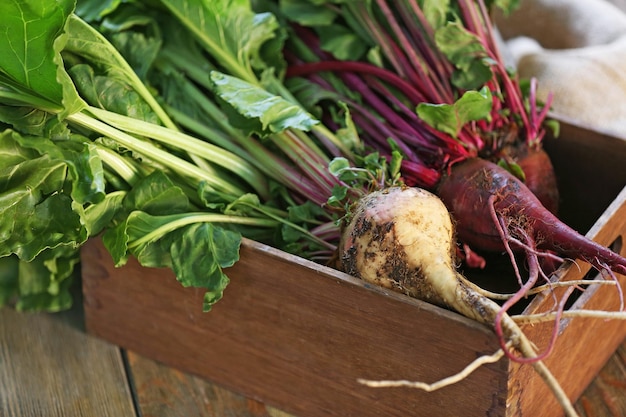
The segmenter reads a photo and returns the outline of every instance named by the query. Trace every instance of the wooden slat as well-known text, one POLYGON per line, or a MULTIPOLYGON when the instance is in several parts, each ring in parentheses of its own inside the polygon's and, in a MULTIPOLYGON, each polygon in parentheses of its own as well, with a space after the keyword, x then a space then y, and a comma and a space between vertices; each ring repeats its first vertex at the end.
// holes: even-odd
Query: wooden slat
POLYGON ((0 312, 0 417, 135 417, 135 412, 120 353, 119 348, 84 333, 82 315, 76 310, 55 314, 43 314, 21 313, 4 307, 0 312))
MULTIPOLYGON (((475 399, 466 399, 472 384, 450 387, 445 392, 426 393, 402 390, 365 391, 353 382, 357 377, 431 380, 446 376, 461 368, 461 360, 453 365, 449 361, 467 353, 468 341, 487 336, 482 331, 470 336, 470 324, 450 330, 459 318, 419 302, 390 294, 382 296, 373 290, 363 292, 363 283, 317 266, 313 271, 304 267, 307 262, 248 240, 243 248, 241 261, 233 269, 229 295, 208 314, 199 313, 202 292, 180 287, 169 271, 140 268, 133 260, 123 269, 114 269, 100 243, 88 243, 88 249, 82 253, 88 323, 92 332, 176 367, 203 375, 220 383, 298 414, 311 411, 315 406, 325 415, 364 415, 374 409, 355 406, 368 397, 377 408, 390 401, 404 410, 385 405, 385 412, 397 414, 427 410, 444 403, 451 390, 460 389, 457 404, 476 407, 475 399), (417 367, 405 366, 412 361, 406 352, 432 355, 417 367), (327 394, 314 400, 317 388, 334 386, 334 409, 327 394), (455 354, 437 358, 443 349, 449 348, 444 341, 451 343, 455 354), (378 354, 374 346, 382 346, 391 354, 371 359, 378 354), (408 328, 401 328, 409 315, 414 317, 408 328), (356 370, 350 364, 367 357, 356 370), (420 328, 420 335, 411 334, 414 328, 420 328), (420 373, 419 377, 412 376, 411 368, 420 373), (405 351, 410 338, 413 345, 405 351), (127 301, 123 295, 132 295, 127 301)), ((596 321, 591 328, 586 320, 572 320, 558 340, 555 350, 546 362, 573 400, 577 397, 621 342, 626 332, 625 323, 618 321, 596 321), (602 333, 603 344, 595 347, 592 355, 588 355, 588 344, 602 333)), ((545 406, 558 411, 555 399, 530 367, 512 365, 509 416, 518 409, 530 417, 545 406)), ((592 236, 605 245, 614 241, 626 227, 626 190, 599 220, 603 227, 593 228, 592 236)), ((608 310, 620 305, 614 288, 599 287, 581 296, 581 307, 608 310)), ((532 340, 543 348, 550 333, 544 325, 526 328, 532 340)), ((486 337, 481 348, 468 351, 489 353, 496 349, 486 337)), ((472 376, 482 389, 494 381, 477 374, 472 376)), ((568 273, 583 275, 586 269, 571 268, 568 273)), ((488 393, 503 393, 498 386, 490 386, 488 393)), ((500 377, 498 367, 490 378, 500 377)))
POLYGON ((444 390, 428 393, 408 388, 372 389, 359 384, 357 379, 405 379, 434 381, 458 372, 479 355, 493 353, 499 346, 492 331, 472 321, 422 302, 367 286, 361 281, 248 240, 242 248, 241 259, 229 272, 231 279, 226 296, 207 315, 201 312, 202 290, 181 287, 170 271, 141 268, 133 258, 124 268, 115 269, 100 240, 92 240, 82 251, 86 319, 89 331, 128 349, 182 370, 199 374, 226 387, 291 413, 313 417, 420 416, 504 415, 507 370, 505 361, 483 367, 463 381, 444 390))
POLYGON ((192 375, 176 370, 132 352, 126 352, 130 373, 130 378, 134 387, 134 393, 138 407, 143 417, 178 417, 183 416, 206 417, 293 417, 289 415, 266 405, 259 401, 245 397, 192 375))
MULTIPOLYGON (((624 340, 626 336, 626 320, 603 320, 578 318, 562 321, 553 352, 544 361, 571 399, 576 400, 624 340)), ((511 398, 509 402, 512 410, 519 408, 521 416, 536 416, 547 408, 556 410, 559 406, 545 384, 538 378, 534 378, 534 370, 528 366, 511 363, 511 398), (536 395, 525 395, 525 392, 531 392, 536 395)), ((609 246, 615 242, 624 242, 626 238, 626 189, 625 187, 589 232, 587 236, 604 246, 609 246)), ((620 304, 620 292, 613 286, 591 286, 572 304, 572 310, 583 309, 606 311, 618 311, 620 304)), ((527 336, 541 349, 548 347, 554 322, 545 323, 521 326, 527 336)), ((565 290, 562 288, 536 296, 524 313, 540 313, 552 310, 554 305, 553 294, 558 300, 565 290)), ((590 265, 583 262, 578 262, 578 267, 568 268, 560 280, 564 281, 582 279, 587 271, 591 269, 590 265)), ((626 275, 614 274, 622 288, 626 288, 626 275)), ((626 257, 626 245, 621 244, 616 249, 626 257)), ((561 415, 556 412, 552 416, 561 415)))
MULTIPOLYGON (((82 250, 88 326, 93 333, 175 367, 201 375, 302 416, 399 415, 503 415, 507 388, 503 378, 511 377, 511 401, 506 415, 521 415, 528 416, 541 415, 547 406, 553 415, 559 414, 553 398, 529 366, 516 375, 506 370, 504 361, 481 370, 461 383, 431 394, 408 389, 370 390, 354 383, 357 378, 435 380, 458 370, 478 354, 492 352, 497 345, 492 333, 426 304, 370 288, 355 279, 247 240, 239 263, 228 272, 232 279, 225 298, 207 316, 199 312, 203 291, 181 288, 169 271, 140 268, 134 260, 122 269, 115 269, 99 242, 91 242, 82 250), (523 392, 523 400, 515 401, 523 392)), ((564 218, 579 230, 586 230, 624 185, 626 180, 623 164, 626 150, 623 142, 575 131, 572 140, 553 140, 551 147, 563 190, 564 218), (568 153, 560 152, 560 147, 577 149, 568 153), (582 175, 595 186, 578 179, 582 175)), ((580 329, 586 322, 578 319, 569 325, 549 363, 572 397, 577 397, 624 337, 623 323, 596 322, 597 330, 580 329), (599 336, 603 343, 591 346, 599 336)), ((593 301, 583 306, 590 308, 614 308, 617 304, 614 290, 605 298, 601 289, 593 301)), ((615 239, 614 231, 624 232, 624 216, 618 215, 604 231, 607 245, 615 239)), ((549 333, 536 326, 527 330, 534 341, 542 348, 549 333)))
POLYGON ((581 417, 621 417, 626 416, 626 342, 624 342, 608 362, 599 374, 585 391, 577 403, 576 408, 581 417))
MULTIPOLYGON (((626 337, 626 322, 619 320, 579 319, 562 320, 558 338, 552 353, 544 361, 571 399, 577 399, 584 390, 626 337)), ((536 415, 547 407, 556 409, 558 405, 544 383, 538 378, 532 378, 534 371, 530 367, 511 363, 512 387, 518 386, 535 393, 534 396, 522 396, 520 402, 516 399, 510 403, 523 410, 524 415, 536 415)), ((614 242, 623 242, 626 238, 626 189, 625 187, 591 229, 587 236, 604 246, 609 246, 614 242)), ((591 286, 572 304, 572 309, 584 309, 604 311, 617 311, 620 305, 620 292, 613 287, 603 286, 591 286)), ((549 346, 553 322, 521 326, 528 337, 541 349, 549 346)), ((541 294, 534 298, 524 313, 534 314, 552 310, 554 305, 553 295, 559 300, 565 290, 562 288, 541 294)), ((566 274, 559 279, 562 281, 582 279, 587 271, 591 269, 590 265, 581 262, 577 268, 568 268, 566 274)), ((614 274, 622 288, 626 288, 626 276, 614 274)), ((626 257, 626 246, 617 247, 622 255, 626 257)))
MULTIPOLYGON (((140 411, 144 417, 173 417, 186 416, 209 417, 296 417, 294 416, 227 390, 206 380, 173 369, 132 352, 127 352, 132 378, 137 385, 135 393, 140 411)), ((626 340, 615 353, 576 403, 575 406, 581 417, 619 417, 626 416, 626 340)))
MULTIPOLYGON (((26 315, 5 309, 0 311, 0 353, 0 415, 4 417, 24 417, 46 415, 97 417, 111 415, 129 416, 116 405, 113 411, 103 412, 101 407, 93 407, 105 397, 110 403, 105 407, 110 411, 115 400, 116 383, 114 391, 108 391, 102 378, 111 372, 102 373, 104 367, 110 372, 110 362, 113 356, 114 370, 120 370, 117 350, 106 344, 106 354, 94 356, 85 371, 81 394, 83 406, 79 414, 74 413, 69 405, 73 402, 66 394, 52 398, 46 394, 42 401, 42 392, 53 391, 46 383, 59 383, 46 380, 38 380, 37 375, 51 372, 51 363, 57 368, 69 351, 85 350, 80 341, 91 337, 81 334, 79 317, 51 315, 26 315), (71 333, 79 333, 61 343, 64 349, 46 350, 46 361, 33 357, 34 349, 26 349, 21 355, 27 359, 18 362, 13 352, 17 347, 13 340, 28 338, 33 345, 32 339, 41 339, 39 330, 43 328, 49 333, 51 320, 53 328, 63 328, 56 336, 66 336, 69 325, 71 333), (22 400, 10 399, 9 394, 23 392, 22 400), (24 380, 29 376, 37 383, 24 384, 24 380), (29 362, 29 367, 18 366, 24 362, 29 362), (57 414, 53 414, 53 407, 57 407, 57 414), (74 343, 79 340, 79 349, 74 343), (22 330, 13 330, 17 326, 22 330), (84 387, 90 388, 86 393, 84 387)), ((127 352, 131 378, 134 382, 136 400, 143 417, 171 417, 175 416, 222 417, 289 417, 293 416, 225 389, 213 383, 173 369, 131 352, 127 352)), ((576 407, 582 417, 620 417, 626 414, 626 341, 609 361, 577 403, 576 407)), ((67 383, 67 372, 58 375, 58 379, 66 378, 59 385, 68 389, 75 386, 67 383)), ((124 400, 124 406, 132 414, 128 402, 124 400)), ((123 381, 124 377, 121 373, 114 379, 123 381)), ((76 374, 69 379, 76 383, 76 374)))

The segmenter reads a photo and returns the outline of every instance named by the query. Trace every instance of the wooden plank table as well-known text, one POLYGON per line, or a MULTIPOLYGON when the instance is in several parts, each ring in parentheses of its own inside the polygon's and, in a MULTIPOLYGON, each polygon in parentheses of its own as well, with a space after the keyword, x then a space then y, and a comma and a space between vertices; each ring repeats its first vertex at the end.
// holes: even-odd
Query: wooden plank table
MULTIPOLYGON (((187 417, 291 417, 286 413, 265 405, 256 400, 243 397, 199 378, 174 370, 86 334, 84 330, 80 302, 72 311, 54 314, 19 313, 9 308, 0 309, 0 417, 187 417)), ((582 417, 626 417, 626 340, 575 405, 582 417)), ((589 354, 593 355, 593 348, 589 347, 589 354)))

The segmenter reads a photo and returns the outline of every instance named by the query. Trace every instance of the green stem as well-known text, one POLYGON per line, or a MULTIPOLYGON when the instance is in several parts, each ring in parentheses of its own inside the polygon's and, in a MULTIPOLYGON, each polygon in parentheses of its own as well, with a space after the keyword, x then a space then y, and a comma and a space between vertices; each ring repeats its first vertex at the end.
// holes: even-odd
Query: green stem
POLYGON ((101 146, 97 146, 97 152, 100 159, 118 175, 124 179, 131 186, 135 184, 141 176, 140 172, 135 167, 118 154, 108 148, 101 146))
MULTIPOLYGON (((267 177, 274 179, 280 183, 298 191, 307 196, 319 194, 313 183, 302 177, 302 167, 309 158, 296 155, 292 159, 297 166, 289 165, 252 137, 244 134, 228 123, 228 118, 207 95, 199 90, 193 83, 182 79, 182 88, 187 96, 191 98, 196 103, 208 120, 204 122, 197 120, 184 113, 168 106, 168 111, 177 122, 188 129, 232 152, 249 161, 267 177), (208 123, 214 123, 218 130, 206 125, 208 123)), ((286 150, 303 146, 281 138, 278 145, 290 155, 295 155, 293 151, 286 150)), ((321 163, 327 167, 328 161, 322 151, 308 138, 303 138, 307 141, 306 146, 316 150, 315 154, 322 158, 321 163)), ((320 128, 317 133, 332 139, 336 142, 341 142, 327 128, 320 128)), ((202 85, 201 80, 196 80, 190 71, 188 75, 193 82, 198 82, 202 85)), ((185 61, 169 63, 176 67, 185 61)), ((326 193, 322 197, 324 202, 327 197, 326 193)), ((162 68, 167 63, 161 62, 162 68)), ((313 162, 320 164, 319 159, 313 162)))
POLYGON ((233 153, 247 161, 256 162, 249 153, 238 144, 249 139, 238 139, 245 136, 242 133, 235 136, 216 127, 209 125, 210 121, 201 121, 191 116, 185 112, 169 106, 166 106, 167 111, 176 122, 187 131, 193 132, 191 134, 197 135, 209 142, 214 144, 219 147, 233 153))
MULTIPOLYGON (((70 23, 79 25, 84 30, 86 30, 103 45, 108 45, 107 53, 114 54, 115 64, 121 68, 121 72, 133 88, 151 108, 160 119, 164 125, 172 129, 176 129, 176 126, 148 89, 141 79, 137 75, 134 70, 114 46, 110 43, 108 39, 97 30, 90 25, 86 23, 76 15, 72 15, 70 23)), ((88 56, 96 56, 94 54, 89 53, 89 48, 79 51, 88 56)), ((98 62, 97 55, 93 61, 98 62)))
MULTIPOLYGON (((90 107, 89 111, 98 118, 128 133, 145 136, 202 158, 230 171, 243 179, 254 188, 257 193, 264 197, 270 195, 267 182, 261 173, 244 159, 224 149, 181 132, 140 120, 131 118, 101 109, 90 107)), ((203 169, 210 169, 205 163, 203 169)))
POLYGON ((186 213, 178 215, 164 216, 165 218, 172 217, 171 221, 128 244, 128 248, 131 250, 146 243, 157 240, 168 233, 188 225, 198 223, 225 223, 264 227, 276 227, 279 223, 273 220, 257 218, 238 216, 227 215, 215 213, 186 213))
POLYGON ((185 178, 192 178, 198 181, 205 181, 208 185, 217 190, 236 197, 243 195, 247 192, 232 184, 232 181, 222 178, 223 174, 216 171, 212 172, 208 172, 166 151, 162 150, 154 145, 146 141, 138 139, 84 113, 80 112, 68 116, 67 120, 81 126, 111 138, 120 144, 147 157, 165 165, 185 178))
POLYGON ((332 250, 336 250, 336 246, 314 235, 307 229, 287 220, 286 218, 280 217, 269 211, 261 207, 251 205, 243 203, 241 203, 254 209, 256 211, 261 213, 278 222, 288 226, 302 233, 305 237, 314 242, 322 246, 332 250))
POLYGON ((11 105, 12 104, 20 106, 30 106, 36 109, 50 113, 57 114, 63 111, 63 108, 52 102, 43 98, 24 92, 17 90, 9 90, 8 87, 3 88, 0 79, 0 97, 3 103, 11 105))
POLYGON ((160 68, 161 72, 167 73, 170 66, 185 75, 204 88, 208 90, 212 88, 207 75, 210 72, 218 69, 206 60, 205 60, 200 63, 190 59, 188 59, 186 54, 181 54, 171 48, 166 47, 161 50, 156 66, 160 68))
POLYGON ((224 50, 216 40, 206 34, 200 27, 190 20, 191 13, 204 13, 204 10, 197 10, 190 12, 188 9, 185 13, 176 6, 173 1, 161 0, 161 3, 165 5, 176 18, 191 32, 193 36, 213 57, 219 64, 225 68, 230 75, 240 78, 254 85, 259 85, 259 81, 249 66, 242 64, 228 51, 224 50))

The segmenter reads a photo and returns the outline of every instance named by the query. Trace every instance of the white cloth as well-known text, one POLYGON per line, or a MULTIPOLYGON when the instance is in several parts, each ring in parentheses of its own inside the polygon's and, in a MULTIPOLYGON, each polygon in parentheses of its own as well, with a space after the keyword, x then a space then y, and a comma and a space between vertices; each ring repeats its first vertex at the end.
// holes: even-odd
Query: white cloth
POLYGON ((520 75, 525 78, 535 77, 539 81, 538 96, 544 101, 550 91, 554 94, 552 109, 555 114, 587 127, 626 139, 626 0, 521 0, 520 8, 507 17, 496 13, 494 20, 506 44, 507 52, 520 75))

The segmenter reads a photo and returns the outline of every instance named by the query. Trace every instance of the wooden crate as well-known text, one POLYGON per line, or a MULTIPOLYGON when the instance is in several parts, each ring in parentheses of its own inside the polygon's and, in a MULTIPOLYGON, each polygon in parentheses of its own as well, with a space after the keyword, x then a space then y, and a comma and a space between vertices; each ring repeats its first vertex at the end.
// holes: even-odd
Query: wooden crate
MULTIPOLYGON (((505 360, 480 368, 462 382, 431 393, 407 388, 371 389, 359 384, 356 379, 404 379, 431 382, 458 372, 476 357, 496 351, 499 345, 492 331, 453 312, 372 286, 337 271, 246 239, 243 244, 240 262, 227 271, 231 281, 223 299, 208 313, 201 312, 203 290, 181 287, 169 270, 142 268, 133 260, 117 270, 99 240, 93 239, 82 249, 82 272, 86 326, 91 333, 160 362, 196 374, 238 392, 302 417, 355 416, 557 416, 562 413, 550 392, 529 366, 520 366, 505 360)), ((626 168, 626 142, 564 123, 561 138, 547 141, 563 194, 563 218, 599 242, 626 254, 626 168)), ((573 400, 577 398, 626 336, 626 322, 577 319, 563 322, 553 354, 545 361, 573 400)), ((596 286, 579 297, 574 306, 596 309, 619 309, 619 297, 614 287, 596 286)), ((524 327, 526 332, 539 347, 545 347, 551 332, 551 324, 524 327)), ((588 272, 588 264, 560 268, 561 279, 579 279, 588 272)), ((540 312, 552 306, 551 297, 536 296, 526 308, 526 312, 540 312)), ((618 276, 625 289, 626 277, 618 276)))

